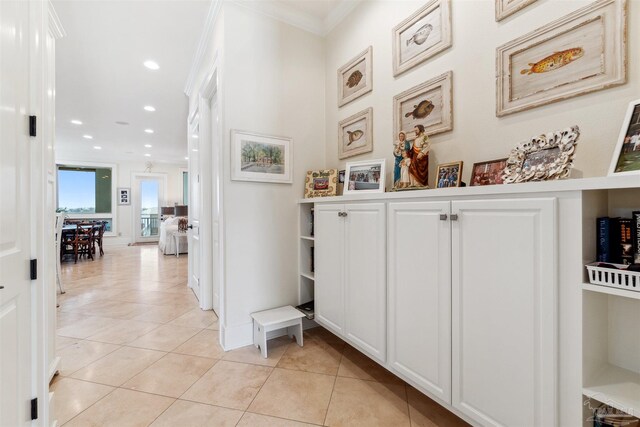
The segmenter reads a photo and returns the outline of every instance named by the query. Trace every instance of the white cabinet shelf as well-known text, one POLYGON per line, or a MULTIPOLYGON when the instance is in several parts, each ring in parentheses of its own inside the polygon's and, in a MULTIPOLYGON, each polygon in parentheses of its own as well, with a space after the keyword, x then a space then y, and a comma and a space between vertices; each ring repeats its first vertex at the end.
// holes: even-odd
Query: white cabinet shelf
POLYGON ((310 280, 315 280, 314 274, 312 273, 308 273, 300 272, 300 274, 301 276, 306 278, 310 280))
POLYGON ((582 391, 585 396, 590 397, 636 417, 640 416, 640 374, 635 372, 618 367, 610 364, 605 364, 596 375, 586 381, 582 391))
POLYGON ((587 283, 582 283, 582 289, 588 291, 606 294, 635 299, 640 300, 640 292, 624 290, 625 289, 618 289, 610 287, 598 285, 595 285, 587 283))

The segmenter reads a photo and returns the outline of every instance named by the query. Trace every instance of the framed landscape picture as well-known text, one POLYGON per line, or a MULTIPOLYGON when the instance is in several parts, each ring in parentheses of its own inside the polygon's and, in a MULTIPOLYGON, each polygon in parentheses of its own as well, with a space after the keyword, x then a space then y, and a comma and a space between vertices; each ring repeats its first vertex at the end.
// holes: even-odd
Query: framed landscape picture
POLYGON ((231 180, 254 181, 276 183, 292 183, 292 138, 270 136, 236 130, 231 130, 231 180))
POLYGON ((431 57, 452 46, 450 0, 430 0, 427 4, 396 26, 392 31, 393 61, 393 74, 397 76, 421 63, 431 57))
POLYGON ((473 165, 470 182, 470 186, 478 186, 502 184, 503 182, 502 175, 507 163, 507 158, 500 159, 476 163, 473 165))
POLYGON ((370 46, 338 70, 338 106, 342 106, 367 93, 373 89, 372 74, 372 54, 373 48, 370 46))
POLYGON ((378 160, 370 160, 355 162, 348 162, 346 165, 346 181, 343 194, 378 193, 384 193, 385 189, 385 159, 378 160))
POLYGON ((424 125, 426 135, 432 135, 448 131, 453 129, 452 104, 452 72, 449 71, 424 83, 409 89, 394 97, 394 135, 398 135, 401 131, 405 132, 407 139, 412 139, 415 135, 414 129, 416 125, 424 125))
POLYGON ((640 99, 630 102, 623 124, 613 156, 609 171, 609 175, 623 175, 640 174, 640 99))
POLYGON ((368 108, 349 117, 339 123, 338 138, 338 156, 340 160, 346 158, 373 151, 373 145, 372 108, 368 108))
POLYGON ((599 0, 528 34, 497 48, 497 116, 502 116, 621 84, 626 82, 626 0, 599 0))
POLYGON ((338 176, 338 169, 327 169, 329 170, 308 171, 305 181, 305 185, 304 198, 325 197, 334 196, 337 194, 338 176))
POLYGON ((505 18, 519 11, 529 5, 537 1, 538 0, 496 0, 495 9, 496 21, 500 21, 505 18))

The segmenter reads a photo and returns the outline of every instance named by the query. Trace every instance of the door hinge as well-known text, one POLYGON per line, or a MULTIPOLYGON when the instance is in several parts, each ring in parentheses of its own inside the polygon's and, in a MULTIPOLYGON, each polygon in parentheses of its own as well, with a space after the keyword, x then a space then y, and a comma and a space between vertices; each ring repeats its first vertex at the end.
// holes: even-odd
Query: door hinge
POLYGON ((35 398, 31 400, 31 420, 36 420, 38 417, 38 400, 39 399, 35 398))
POLYGON ((37 117, 35 116, 29 116, 29 136, 32 137, 36 137, 37 125, 37 117))
POLYGON ((37 259, 31 259, 30 262, 30 280, 37 280, 37 259))

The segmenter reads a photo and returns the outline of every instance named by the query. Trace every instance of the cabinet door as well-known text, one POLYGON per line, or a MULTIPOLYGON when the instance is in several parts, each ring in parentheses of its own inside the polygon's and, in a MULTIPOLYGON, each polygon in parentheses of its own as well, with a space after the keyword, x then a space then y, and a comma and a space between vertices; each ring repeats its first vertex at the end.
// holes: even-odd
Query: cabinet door
POLYGON ((357 348, 384 364, 386 357, 386 228, 384 203, 348 204, 345 210, 348 214, 345 218, 345 317, 346 336, 357 348))
POLYGON ((414 203, 390 203, 388 210, 388 266, 389 270, 388 333, 390 366, 395 370, 446 402, 451 403, 451 224, 448 217, 450 206, 449 202, 418 202, 414 203))
POLYGON ((458 214, 458 221, 452 222, 452 361, 452 398, 454 406, 483 425, 526 426, 557 426, 556 355, 557 350, 556 317, 557 266, 556 261, 556 210, 555 199, 515 199, 511 200, 467 201, 452 202, 452 214, 458 214))
POLYGON ((315 265, 315 283, 314 287, 315 301, 315 319, 324 326, 338 334, 343 334, 344 318, 344 231, 345 221, 339 214, 344 211, 344 205, 316 204, 314 221, 315 235, 314 261, 315 265))

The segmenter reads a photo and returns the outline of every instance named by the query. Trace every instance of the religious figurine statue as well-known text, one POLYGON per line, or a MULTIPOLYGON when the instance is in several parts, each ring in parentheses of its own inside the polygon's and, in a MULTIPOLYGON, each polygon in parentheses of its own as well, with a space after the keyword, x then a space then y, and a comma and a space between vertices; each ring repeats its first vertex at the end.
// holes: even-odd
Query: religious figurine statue
POLYGON ((416 135, 412 145, 412 159, 409 171, 411 178, 411 187, 428 187, 429 158, 430 144, 428 136, 426 135, 424 126, 419 124, 414 127, 416 135))
POLYGON ((394 182, 393 191, 408 189, 421 189, 428 188, 428 165, 430 145, 429 139, 425 132, 424 125, 416 125, 414 129, 416 134, 416 138, 412 141, 406 140, 406 132, 400 132, 397 140, 394 145, 394 149, 393 153, 395 158, 393 178, 394 182))

